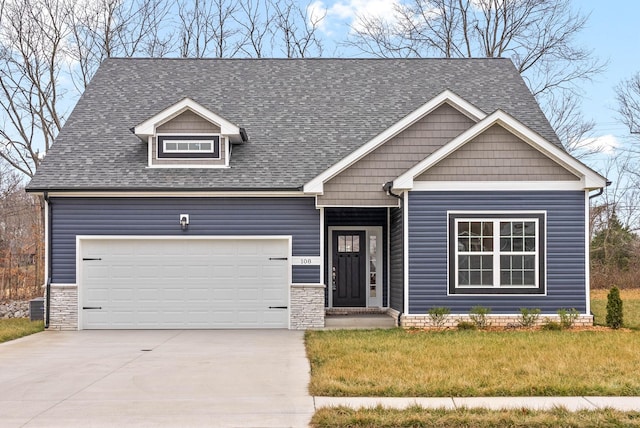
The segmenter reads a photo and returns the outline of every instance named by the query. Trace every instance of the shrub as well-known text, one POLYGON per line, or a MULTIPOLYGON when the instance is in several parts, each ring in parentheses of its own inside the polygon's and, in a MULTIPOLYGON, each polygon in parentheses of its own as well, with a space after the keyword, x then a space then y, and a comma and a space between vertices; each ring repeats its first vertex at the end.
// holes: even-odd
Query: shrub
POLYGON ((522 327, 531 327, 535 325, 538 319, 541 312, 539 308, 530 309, 526 308, 520 308, 521 315, 519 322, 522 327))
POLYGON ((432 307, 428 312, 429 317, 433 326, 440 328, 444 326, 447 317, 450 313, 450 309, 447 307, 432 307))
POLYGON ((543 324, 541 325, 542 330, 557 331, 563 330, 563 326, 559 323, 554 321, 552 321, 547 318, 543 324))
POLYGON ((491 309, 486 307, 480 306, 475 306, 471 308, 469 316, 477 328, 483 329, 491 325, 490 324, 487 319, 487 314, 491 313, 491 309))
POLYGON ((477 328, 476 324, 466 321, 459 321, 457 325, 458 330, 476 330, 477 328))
POLYGON ((618 288, 614 286, 610 291, 607 296, 606 315, 606 325, 614 329, 619 329, 623 324, 623 304, 622 300, 620 296, 620 292, 618 288))
POLYGON ((560 323, 563 328, 571 328, 575 322, 579 315, 579 313, 574 307, 569 310, 562 308, 557 311, 557 312, 560 318, 560 323))

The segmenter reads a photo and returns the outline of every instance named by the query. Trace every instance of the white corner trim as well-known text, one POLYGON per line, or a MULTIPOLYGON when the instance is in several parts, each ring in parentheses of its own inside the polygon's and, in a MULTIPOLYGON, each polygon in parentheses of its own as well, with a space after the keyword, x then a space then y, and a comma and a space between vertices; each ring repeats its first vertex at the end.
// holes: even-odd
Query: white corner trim
POLYGON ((414 181, 412 190, 415 191, 535 191, 584 191, 584 182, 581 180, 565 181, 414 181))
POLYGON ((585 190, 585 223, 584 227, 585 237, 585 283, 585 299, 586 314, 591 314, 590 293, 590 243, 590 205, 589 192, 585 190))
POLYGON ((403 289, 403 311, 405 314, 409 313, 409 193, 405 192, 402 206, 403 224, 403 282, 404 280, 403 289))
POLYGON ((580 178, 583 184, 582 189, 594 189, 606 187, 606 179, 552 143, 548 141, 503 111, 498 110, 477 123, 454 139, 394 180, 394 190, 408 190, 413 189, 414 179, 464 145, 484 132, 490 127, 497 124, 505 128, 531 146, 555 161, 580 178))
POLYGON ((134 133, 141 137, 147 137, 155 134, 156 128, 174 118, 185 111, 190 110, 205 119, 217 125, 221 128, 221 134, 226 135, 240 135, 239 127, 211 111, 189 98, 185 98, 177 103, 172 105, 138 125, 134 129, 134 133))
POLYGON ((486 118, 486 114, 481 110, 449 90, 446 90, 441 93, 418 108, 359 148, 304 185, 304 193, 322 194, 324 182, 330 179, 362 158, 378 147, 404 130, 426 115, 445 103, 449 104, 457 110, 476 121, 486 118))

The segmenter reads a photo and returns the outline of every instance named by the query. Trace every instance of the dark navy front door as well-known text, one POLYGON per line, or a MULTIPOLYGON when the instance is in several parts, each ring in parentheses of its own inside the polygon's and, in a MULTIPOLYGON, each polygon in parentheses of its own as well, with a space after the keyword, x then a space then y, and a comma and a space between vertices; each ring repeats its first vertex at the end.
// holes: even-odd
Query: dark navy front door
POLYGON ((331 276, 332 280, 333 304, 334 307, 366 307, 366 248, 365 231, 333 231, 332 242, 333 251, 332 258, 332 269, 331 276))

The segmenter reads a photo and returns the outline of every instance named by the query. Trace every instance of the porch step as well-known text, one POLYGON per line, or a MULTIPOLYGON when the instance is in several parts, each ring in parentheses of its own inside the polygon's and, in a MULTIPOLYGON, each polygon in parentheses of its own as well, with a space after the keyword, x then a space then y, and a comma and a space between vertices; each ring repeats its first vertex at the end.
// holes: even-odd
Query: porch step
POLYGON ((327 313, 325 317, 325 329, 388 329, 396 327, 396 320, 390 316, 384 313, 366 314, 347 314, 347 315, 331 313, 327 313))

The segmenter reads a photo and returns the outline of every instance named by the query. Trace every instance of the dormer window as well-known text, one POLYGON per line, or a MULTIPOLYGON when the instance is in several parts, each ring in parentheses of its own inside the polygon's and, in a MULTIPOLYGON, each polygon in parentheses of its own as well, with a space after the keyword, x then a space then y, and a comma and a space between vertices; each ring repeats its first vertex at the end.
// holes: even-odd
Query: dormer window
POLYGON ((174 135, 168 136, 158 135, 157 157, 166 159, 177 158, 182 159, 189 158, 202 159, 200 158, 213 159, 220 159, 220 137, 216 135, 206 135, 190 136, 182 135, 178 136, 174 135))
POLYGON ((246 131, 192 100, 186 98, 168 107, 145 121, 134 127, 133 131, 142 140, 147 142, 148 158, 148 166, 152 168, 229 168, 233 145, 242 144, 248 141, 246 131))

